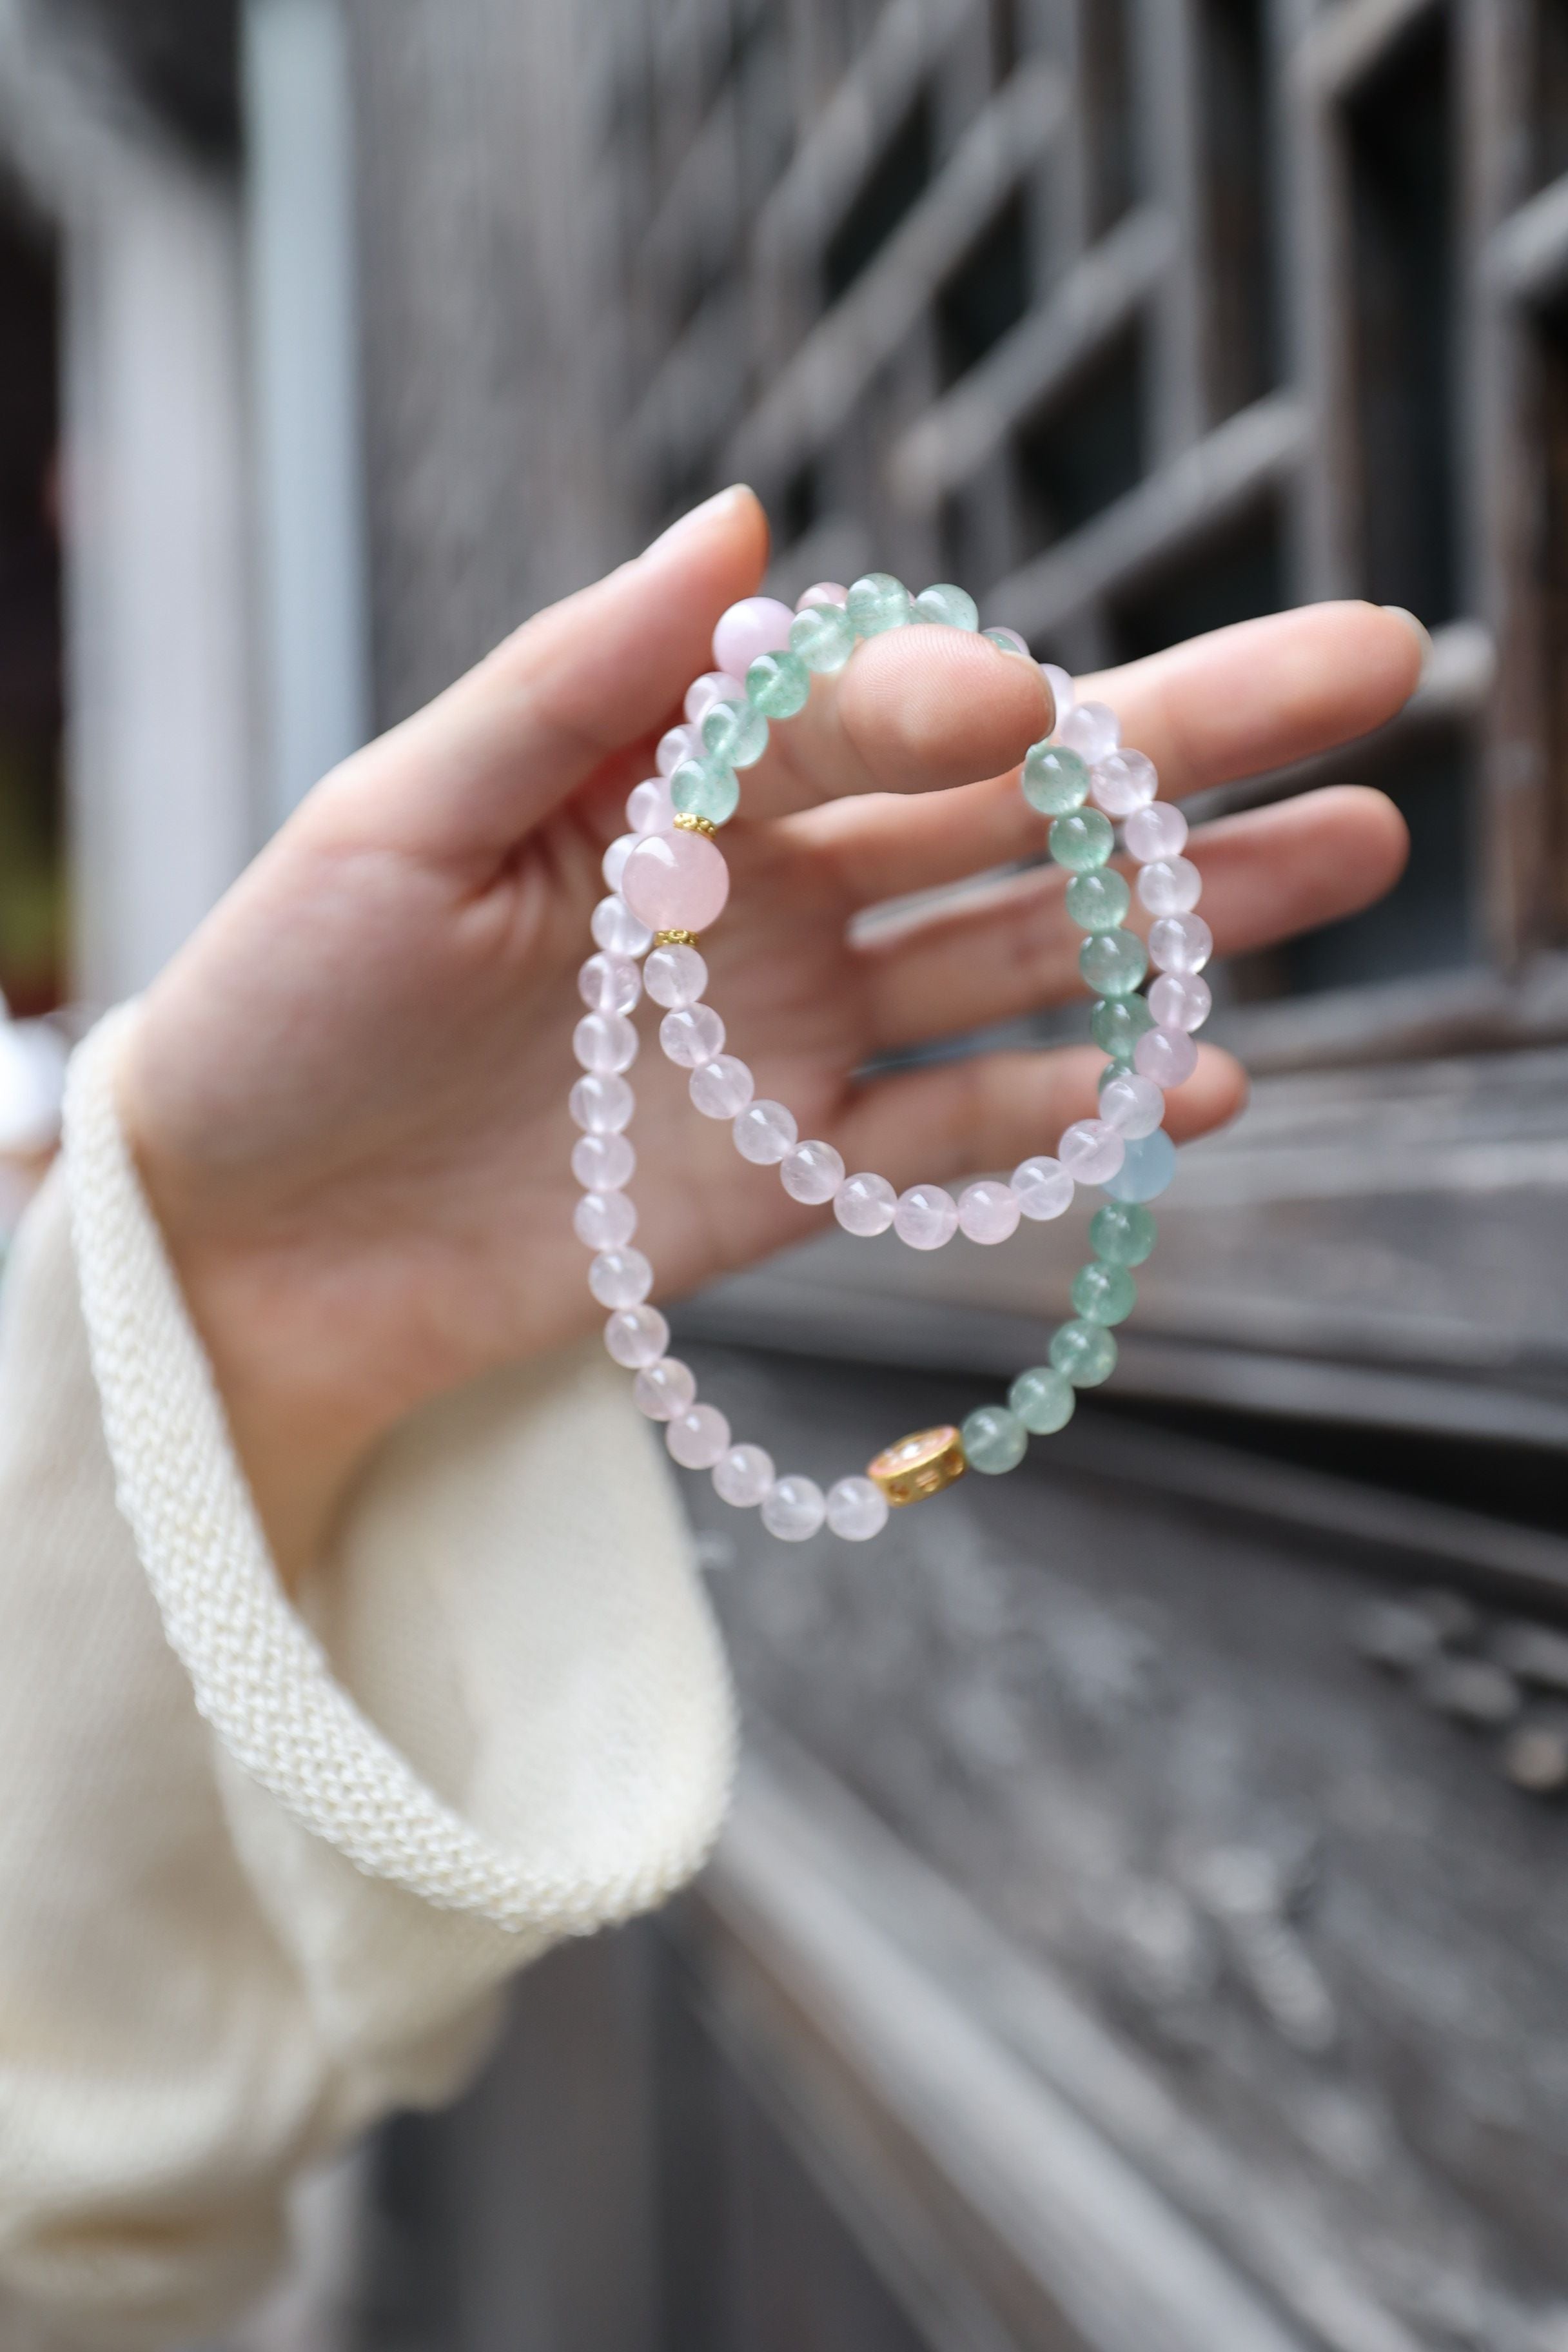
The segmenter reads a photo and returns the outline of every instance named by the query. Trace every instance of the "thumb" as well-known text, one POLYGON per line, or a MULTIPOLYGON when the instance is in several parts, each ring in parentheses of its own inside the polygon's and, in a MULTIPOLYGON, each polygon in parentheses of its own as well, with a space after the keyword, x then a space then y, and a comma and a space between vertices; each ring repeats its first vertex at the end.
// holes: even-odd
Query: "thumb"
POLYGON ((727 606, 755 591, 767 560, 768 527, 760 503, 748 487, 722 490, 677 521, 641 554, 593 585, 533 616, 443 695, 351 760, 334 780, 334 794, 369 793, 378 836, 425 855, 487 859, 501 854, 590 776, 609 755, 658 729, 695 676, 710 667, 712 628, 727 606))

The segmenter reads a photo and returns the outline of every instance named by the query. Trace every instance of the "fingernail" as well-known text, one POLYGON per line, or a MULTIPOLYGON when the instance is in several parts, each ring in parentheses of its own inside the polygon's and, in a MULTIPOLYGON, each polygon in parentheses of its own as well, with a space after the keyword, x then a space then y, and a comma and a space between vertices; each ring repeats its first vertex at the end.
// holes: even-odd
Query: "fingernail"
POLYGON ((1415 614, 1407 609, 1394 604, 1385 604, 1381 609, 1407 625, 1418 640, 1422 654, 1422 667, 1424 672, 1433 651, 1433 640, 1430 632, 1415 614))
POLYGON ((645 553, 668 550, 689 535, 697 533, 710 526, 725 509, 754 495, 746 484, 734 484, 720 491, 676 520, 650 543, 645 553))

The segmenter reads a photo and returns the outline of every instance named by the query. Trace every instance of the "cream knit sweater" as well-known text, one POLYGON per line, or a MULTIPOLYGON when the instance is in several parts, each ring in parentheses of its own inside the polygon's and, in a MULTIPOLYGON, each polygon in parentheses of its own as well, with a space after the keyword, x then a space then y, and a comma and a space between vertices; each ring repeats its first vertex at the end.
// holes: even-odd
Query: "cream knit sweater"
POLYGON ((65 1157, 17 1238, 0 1310, 0 2340, 166 2346, 207 2326, 256 2293, 277 2261, 289 2177, 393 2105, 439 2100, 481 2052, 501 1979, 552 1942, 654 1905, 697 1868, 719 1825, 732 1761, 730 1687, 668 1476, 619 1381, 595 1349, 497 1378, 425 1411, 388 1442, 361 1485, 335 1549, 296 1612, 274 1575, 209 1376, 118 1129, 110 1083, 122 1014, 95 1031, 72 1064, 65 1157))

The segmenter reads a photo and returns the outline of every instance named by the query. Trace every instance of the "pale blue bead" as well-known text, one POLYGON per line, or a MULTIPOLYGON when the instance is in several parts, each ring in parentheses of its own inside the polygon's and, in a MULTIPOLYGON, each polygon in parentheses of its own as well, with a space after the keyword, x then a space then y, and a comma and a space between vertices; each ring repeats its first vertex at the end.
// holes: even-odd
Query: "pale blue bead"
POLYGON ((790 648, 811 671, 827 676, 843 669, 857 642, 856 630, 844 607, 837 605, 813 605, 797 614, 790 629, 790 648))
POLYGON ((909 591, 892 575, 878 572, 862 576, 847 590, 847 613, 858 636, 865 637, 907 625, 912 617, 912 602, 909 591))
POLYGON ((973 633, 978 630, 978 608, 973 599, 961 587, 949 583, 940 583, 926 588, 914 600, 912 617, 916 622, 932 623, 952 626, 973 633))
POLYGON ((977 1409, 965 1419, 961 1433, 965 1458, 971 1469, 988 1475, 1000 1475, 1017 1467, 1027 1449, 1028 1433, 1017 1415, 1004 1406, 989 1405, 977 1409))
POLYGON ((702 719, 700 731, 705 750, 713 758, 737 769, 752 766, 761 758, 767 746, 769 732, 767 719, 749 703, 724 701, 712 706, 702 719))
POLYGON ((804 660, 794 652, 768 652, 760 656, 748 668, 745 683, 749 703, 770 719, 788 719, 804 708, 810 692, 810 674, 804 660))
POLYGON ((740 784, 732 770, 724 761, 710 758, 682 760, 669 779, 671 800, 676 812, 702 818, 717 825, 725 824, 733 814, 740 800, 740 784))
POLYGON ((1175 1149, 1168 1134, 1162 1129, 1145 1138, 1126 1141, 1122 1169, 1100 1187, 1110 1198, 1125 1202, 1142 1202, 1153 1199, 1167 1189, 1175 1172, 1175 1149))

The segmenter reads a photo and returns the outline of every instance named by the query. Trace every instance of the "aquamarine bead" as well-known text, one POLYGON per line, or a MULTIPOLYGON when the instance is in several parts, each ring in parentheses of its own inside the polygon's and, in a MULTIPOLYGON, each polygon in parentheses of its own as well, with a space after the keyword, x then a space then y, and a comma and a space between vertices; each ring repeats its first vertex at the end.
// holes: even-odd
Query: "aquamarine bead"
POLYGON ((1131 896, 1126 881, 1111 869, 1102 869, 1073 877, 1065 893, 1067 912, 1075 923, 1090 933, 1109 933, 1116 931, 1129 909, 1131 896))
POLYGON ((770 719, 791 718, 805 706, 810 692, 810 674, 804 660, 793 651, 763 653, 748 667, 745 683, 749 703, 770 719))
POLYGON ((1103 998, 1125 998, 1137 990, 1148 968, 1147 950, 1142 941, 1126 929, 1115 929, 1096 933, 1085 940, 1079 951, 1079 969, 1088 986, 1103 998))
POLYGON ((1113 1201, 1142 1203, 1156 1197, 1168 1187, 1175 1172, 1176 1150, 1168 1134, 1162 1129, 1144 1138, 1126 1142, 1122 1167, 1116 1176, 1105 1181, 1101 1188, 1113 1201))
POLYGON ((1004 1406, 987 1405, 975 1410, 963 1422, 961 1433, 965 1458, 970 1468, 986 1475, 1000 1475, 1017 1467, 1027 1449, 1028 1433, 1017 1415, 1004 1406))
POLYGON ((1114 830, 1109 820, 1096 809, 1087 808, 1057 818, 1050 827, 1048 845, 1052 859, 1071 872, 1085 873, 1105 866, 1114 847, 1114 830))
POLYGON ((912 617, 912 600, 907 588, 891 575, 876 572, 858 579, 847 591, 847 612, 858 636, 869 636, 908 625, 912 617))
POLYGON ((1137 1039, 1154 1025, 1147 1003, 1142 996, 1134 995, 1121 999, 1102 1000, 1096 1004, 1090 1017, 1090 1034, 1095 1043, 1110 1055, 1131 1067, 1137 1039))
POLYGON ((1070 1293, 1072 1303, 1079 1317, 1087 1322, 1102 1327, 1119 1324, 1127 1318, 1136 1303, 1136 1286, 1132 1275, 1123 1267, 1096 1262, 1079 1269, 1073 1281, 1070 1293))
POLYGON ((1077 1403, 1073 1386, 1062 1371, 1047 1367, 1034 1367, 1021 1373, 1013 1382, 1008 1396, 1009 1408, 1033 1434, 1049 1434, 1060 1430, 1071 1418, 1077 1403))
POLYGON ((856 630, 843 605, 813 605, 797 614, 790 629, 789 647, 805 664, 808 670, 820 674, 834 674, 845 667, 857 641, 856 630))
POLYGON ((1021 780, 1022 790, 1030 805, 1043 814, 1054 817, 1079 810, 1088 800, 1090 785, 1089 769, 1080 756, 1070 749, 1044 740, 1032 746, 1025 757, 1021 780))
POLYGON ((1157 1236, 1157 1223, 1150 1210, 1137 1203, 1108 1202, 1092 1216, 1089 1230, 1089 1243, 1098 1258, 1114 1266, 1133 1267, 1144 1263, 1153 1251, 1157 1236))
POLYGON ((700 817, 716 825, 726 824, 735 812, 740 799, 740 783, 731 768, 724 761, 711 758, 691 758, 679 762, 669 779, 671 801, 677 813, 700 817))
POLYGON ((700 731, 705 751, 714 759, 738 769, 752 766, 761 758, 767 746, 769 732, 767 719, 749 704, 725 700, 712 706, 702 719, 700 731))
POLYGON ((1117 1360, 1117 1344, 1109 1330, 1087 1321, 1079 1320, 1063 1324, 1053 1336, 1048 1350, 1051 1366, 1065 1376, 1075 1389, 1101 1385, 1110 1376, 1117 1360))
POLYGON ((973 633, 978 630, 978 608, 973 599, 961 587, 949 583, 940 583, 926 588, 914 600, 912 614, 913 621, 948 625, 973 633))

